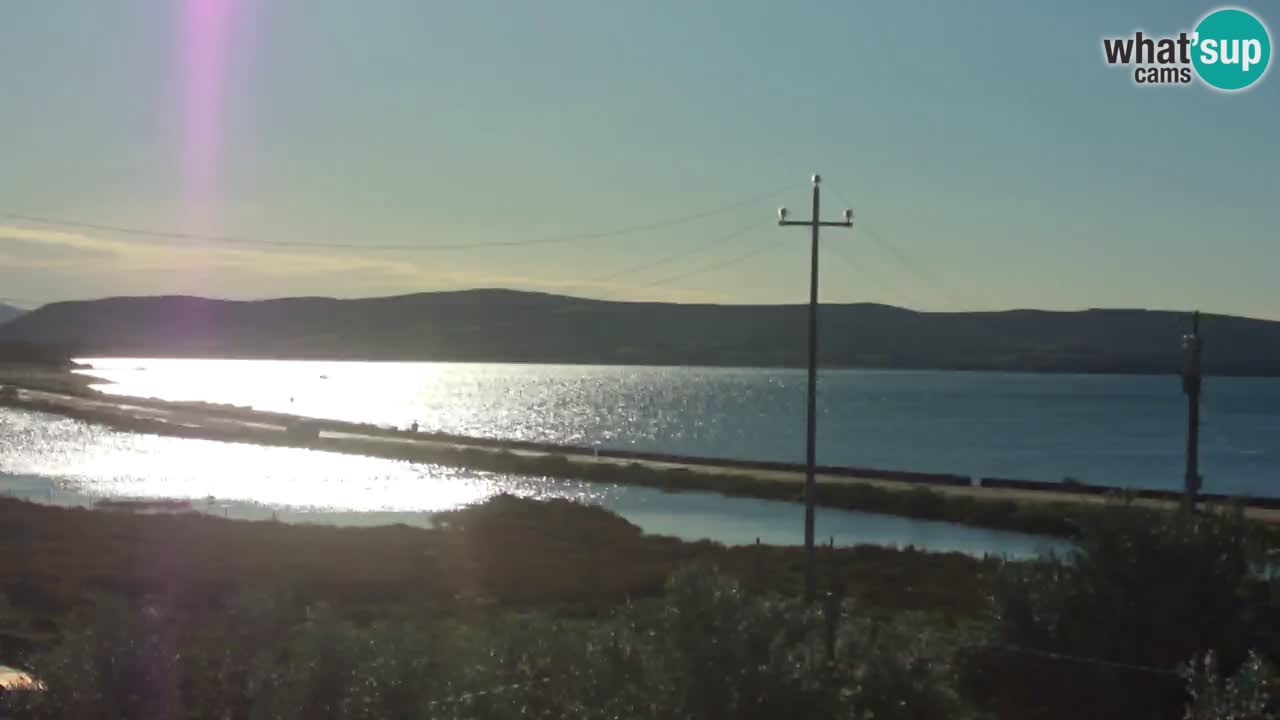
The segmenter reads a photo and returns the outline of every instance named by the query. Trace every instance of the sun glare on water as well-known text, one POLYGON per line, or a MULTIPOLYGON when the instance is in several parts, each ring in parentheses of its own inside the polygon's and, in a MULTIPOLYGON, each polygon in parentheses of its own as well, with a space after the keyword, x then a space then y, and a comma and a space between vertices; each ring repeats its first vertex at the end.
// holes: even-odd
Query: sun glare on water
POLYGON ((63 490, 95 497, 237 501, 300 509, 352 512, 437 512, 470 505, 502 492, 531 497, 562 496, 584 498, 592 494, 578 484, 479 472, 471 470, 309 450, 122 433, 33 413, 6 411, 0 417, 0 474, 57 478, 63 490))

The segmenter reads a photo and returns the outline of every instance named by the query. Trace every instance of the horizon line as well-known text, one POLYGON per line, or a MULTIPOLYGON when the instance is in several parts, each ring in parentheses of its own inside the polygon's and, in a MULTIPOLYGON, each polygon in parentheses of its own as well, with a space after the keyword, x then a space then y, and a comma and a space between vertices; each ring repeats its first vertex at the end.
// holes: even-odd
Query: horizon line
MULTIPOLYGON (((42 303, 22 303, 14 299, 0 298, 3 302, 26 312, 33 312, 47 306, 70 303, 91 303, 117 300, 178 299, 244 304, 310 300, 317 301, 352 302, 405 299, 413 297, 476 294, 488 293, 493 294, 503 293, 615 305, 664 305, 698 307, 732 307, 761 308, 806 307, 807 302, 762 303, 686 302, 671 300, 647 300, 611 299, 536 290, 496 287, 474 287, 459 289, 418 291, 386 295, 357 296, 295 295, 244 298, 173 293, 130 295, 108 295, 97 297, 54 300, 42 303)), ((868 300, 864 301, 842 302, 819 301, 819 307, 847 307, 860 306, 879 307, 926 315, 992 314, 1023 312, 1054 313, 1122 312, 1141 312, 1191 314, 1195 309, 1146 307, 1110 307, 1042 308, 1019 306, 997 309, 963 310, 924 310, 912 307, 868 300)), ((1241 318, 1269 322, 1280 322, 1280 318, 1262 317, 1200 310, 1201 315, 1241 318)))

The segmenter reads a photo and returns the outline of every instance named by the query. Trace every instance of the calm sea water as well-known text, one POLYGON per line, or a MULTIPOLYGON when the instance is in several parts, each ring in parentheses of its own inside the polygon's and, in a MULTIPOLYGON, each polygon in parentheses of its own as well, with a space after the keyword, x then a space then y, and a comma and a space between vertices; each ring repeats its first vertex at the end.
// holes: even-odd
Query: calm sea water
MULTIPOLYGON (((797 370, 430 363, 363 363, 209 360, 88 359, 96 374, 115 382, 102 390, 128 395, 234 403, 260 409, 405 427, 416 420, 423 429, 470 435, 642 449, 707 456, 802 462, 804 446, 805 373, 797 370)), ((1178 377, 901 371, 832 370, 820 375, 818 456, 822 463, 1058 481, 1068 476, 1087 481, 1135 487, 1177 488, 1182 482, 1186 407, 1178 377)), ((1201 461, 1206 491, 1280 496, 1280 379, 1209 378, 1205 381, 1201 461)))
MULTIPOLYGON (((694 493, 664 493, 654 489, 611 486, 545 478, 488 473, 458 468, 304 450, 118 432, 51 415, 0 408, 0 493, 48 503, 86 505, 108 498, 188 500, 195 510, 239 518, 354 525, 401 523, 428 526, 434 512, 467 506, 503 492, 531 498, 565 498, 609 508, 651 533, 734 544, 763 543, 793 545, 801 543, 802 507, 795 504, 694 493)), ((1055 545, 1051 541, 1025 535, 872 514, 818 508, 816 525, 819 536, 841 545, 870 544, 914 547, 938 551, 1028 556, 1055 545)))

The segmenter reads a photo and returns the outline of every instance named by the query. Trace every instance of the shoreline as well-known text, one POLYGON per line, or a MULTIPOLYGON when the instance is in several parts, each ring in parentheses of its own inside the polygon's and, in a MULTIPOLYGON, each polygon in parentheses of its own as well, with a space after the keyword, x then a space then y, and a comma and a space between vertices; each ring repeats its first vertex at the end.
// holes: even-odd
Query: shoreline
MULTIPOLYGON (((284 357, 276 355, 253 356, 242 354, 231 356, 203 353, 196 355, 167 355, 162 359, 269 362, 274 361, 289 362, 344 363, 390 363, 405 364, 428 363, 492 365, 540 365, 586 367, 690 368, 709 369, 781 370, 805 371, 805 364, 682 363, 630 362, 626 363, 589 361, 451 358, 318 356, 302 357, 284 357)), ((1037 368, 1031 367, 1003 368, 999 367, 922 365, 906 366, 824 364, 821 371, 852 371, 928 373, 939 372, 984 374, 1029 374, 1130 377, 1135 376, 1180 377, 1178 369, 1148 367, 1129 369, 1076 367, 1072 368, 1050 367, 1037 368)), ((1242 372, 1205 372, 1202 377, 1272 379, 1280 378, 1280 371, 1266 373, 1242 372)), ((116 355, 81 356, 77 361, 94 359, 113 360, 151 359, 132 354, 116 355)))
MULTIPOLYGON (((797 502, 802 500, 804 468, 787 464, 677 457, 660 454, 587 449, 526 442, 462 437, 384 429, 373 426, 257 411, 236 406, 111 396, 88 388, 102 381, 87 374, 56 371, 13 373, 11 368, 0 368, 0 382, 24 388, 0 397, 0 406, 54 414, 125 431, 178 437, 310 449, 513 474, 554 477, 609 484, 646 486, 672 492, 699 491, 739 497, 797 502)), ((1178 506, 1176 499, 1084 486, 1088 490, 975 485, 966 477, 847 468, 819 468, 816 504, 822 507, 869 512, 1058 537, 1074 536, 1078 523, 1119 497, 1149 510, 1171 510, 1178 506)), ((1280 508, 1243 506, 1246 518, 1280 527, 1280 508)), ((1206 505, 1222 506, 1233 502, 1225 498, 1208 498, 1206 505)))

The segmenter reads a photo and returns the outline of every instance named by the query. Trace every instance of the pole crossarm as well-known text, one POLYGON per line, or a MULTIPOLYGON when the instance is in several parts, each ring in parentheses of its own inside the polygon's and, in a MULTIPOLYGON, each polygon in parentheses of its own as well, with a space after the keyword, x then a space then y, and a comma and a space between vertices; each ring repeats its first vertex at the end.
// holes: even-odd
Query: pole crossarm
MULTIPOLYGON (((847 228, 852 227, 852 221, 821 221, 816 224, 821 227, 843 227, 847 228)), ((810 221, 784 220, 779 222, 779 226, 812 226, 814 223, 810 221)))

